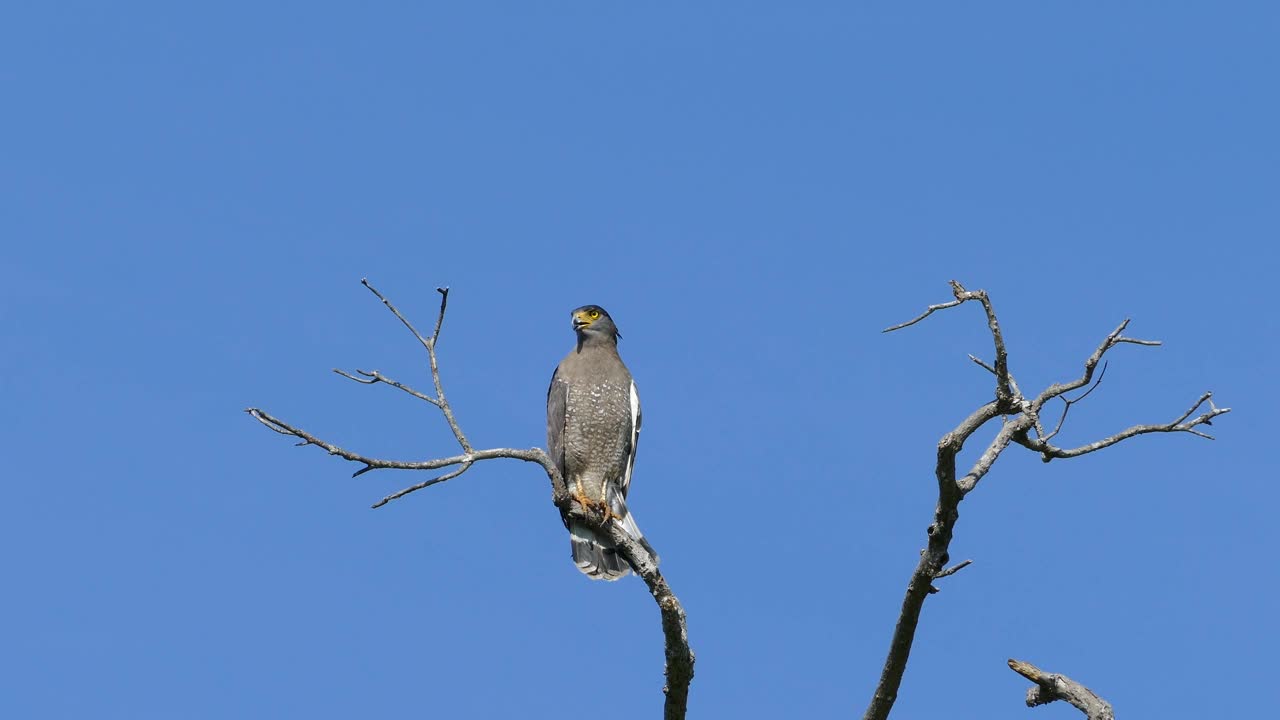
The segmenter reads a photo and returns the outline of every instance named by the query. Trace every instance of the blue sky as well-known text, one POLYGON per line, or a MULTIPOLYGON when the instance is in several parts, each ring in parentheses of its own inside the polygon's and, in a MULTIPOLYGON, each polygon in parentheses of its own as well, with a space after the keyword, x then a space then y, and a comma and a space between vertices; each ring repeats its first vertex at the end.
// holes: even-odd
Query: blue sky
POLYGON ((447 391, 477 447, 542 445, 545 384, 572 340, 567 311, 588 302, 607 307, 623 331, 622 353, 640 384, 646 419, 631 501, 687 611, 698 662, 690 717, 851 717, 868 702, 935 498, 932 464, 936 439, 991 394, 991 381, 965 354, 991 355, 979 309, 965 306, 888 337, 878 331, 948 297, 947 279, 992 292, 1023 388, 1072 377, 1097 342, 1124 317, 1163 348, 1117 347, 1102 388, 1073 411, 1064 444, 1178 416, 1204 389, 1236 411, 1215 424, 1216 443, 1187 436, 1148 436, 1082 459, 1048 464, 1011 449, 964 504, 951 555, 975 560, 928 601, 895 716, 1022 718, 1024 682, 1003 665, 1012 656, 1077 677, 1132 717, 1253 717, 1271 711, 1266 693, 1277 639, 1274 543, 1277 323, 1270 308, 1276 267, 1280 12, 1270 3, 920 3, 909 6, 563 3, 386 3, 358 10, 323 4, 32 3, 7 9, 0 25, 0 154, 0 427, 6 465, 0 524, 7 590, 0 597, 0 716, 57 718, 398 717, 556 717, 605 710, 617 720, 659 713, 662 653, 657 614, 640 582, 587 583, 568 562, 568 542, 538 468, 499 461, 375 511, 371 502, 422 477, 385 471, 350 479, 354 467, 270 433, 240 412, 253 404, 354 450, 414 460, 453 453, 452 436, 434 409, 386 387, 358 387, 329 369, 375 368, 420 388, 430 384, 420 348, 358 282, 366 276, 423 326, 434 316, 437 284, 453 287, 440 353, 447 391))

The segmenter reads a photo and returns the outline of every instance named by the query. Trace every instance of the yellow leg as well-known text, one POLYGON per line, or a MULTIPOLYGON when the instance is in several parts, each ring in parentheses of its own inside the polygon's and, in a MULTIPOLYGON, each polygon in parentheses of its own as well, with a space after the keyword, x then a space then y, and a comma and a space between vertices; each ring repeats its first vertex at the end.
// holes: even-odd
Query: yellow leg
POLYGON ((604 522, 617 517, 611 510, 605 498, 607 494, 607 488, 602 491, 601 498, 597 500, 589 497, 584 488, 580 478, 575 480, 575 484, 577 492, 572 494, 574 500, 585 509, 597 509, 602 513, 604 522))

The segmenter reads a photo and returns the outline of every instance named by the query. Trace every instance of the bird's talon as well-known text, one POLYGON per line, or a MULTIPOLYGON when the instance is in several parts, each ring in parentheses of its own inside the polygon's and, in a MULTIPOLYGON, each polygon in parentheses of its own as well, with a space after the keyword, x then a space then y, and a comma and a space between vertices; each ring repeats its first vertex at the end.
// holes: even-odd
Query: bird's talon
POLYGON ((613 515, 606 503, 593 500, 579 493, 572 493, 572 498, 584 512, 594 515, 602 513, 605 521, 613 515))

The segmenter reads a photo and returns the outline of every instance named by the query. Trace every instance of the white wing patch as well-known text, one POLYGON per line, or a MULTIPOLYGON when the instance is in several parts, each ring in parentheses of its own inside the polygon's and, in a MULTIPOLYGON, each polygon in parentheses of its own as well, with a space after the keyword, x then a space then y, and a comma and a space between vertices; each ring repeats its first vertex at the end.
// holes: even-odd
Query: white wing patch
POLYGON ((628 492, 637 451, 638 437, 641 427, 641 408, 636 385, 633 380, 630 384, 631 436, 630 451, 622 484, 622 490, 624 497, 628 492))

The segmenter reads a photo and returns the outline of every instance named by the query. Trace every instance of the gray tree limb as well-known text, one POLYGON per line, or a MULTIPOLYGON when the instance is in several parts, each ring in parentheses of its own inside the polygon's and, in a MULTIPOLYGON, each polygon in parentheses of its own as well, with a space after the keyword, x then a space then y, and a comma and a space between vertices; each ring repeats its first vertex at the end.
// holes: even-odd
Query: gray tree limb
POLYGON ((1204 394, 1188 411, 1174 421, 1159 425, 1137 425, 1092 443, 1074 449, 1060 449, 1049 442, 1061 428, 1070 405, 1083 399, 1093 388, 1071 401, 1062 396, 1093 383, 1095 370, 1105 354, 1118 344, 1155 345, 1159 342, 1123 337, 1128 319, 1111 332, 1086 360, 1083 375, 1071 381, 1053 384, 1032 398, 1024 396, 1010 370, 1006 344, 992 303, 984 290, 968 291, 958 282, 950 281, 954 300, 930 306, 920 315, 883 331, 890 332, 914 325, 936 312, 977 300, 982 305, 994 346, 995 362, 990 364, 970 355, 972 360, 995 376, 994 399, 975 410, 938 442, 935 475, 938 486, 938 498, 931 524, 926 529, 927 543, 909 580, 879 681, 864 715, 864 720, 885 720, 894 705, 907 664, 925 599, 938 590, 932 583, 955 572, 970 561, 946 569, 960 502, 973 490, 1008 446, 1014 443, 1040 453, 1044 460, 1075 457, 1102 449, 1138 435, 1159 432, 1185 432, 1207 438, 1197 427, 1211 424, 1212 419, 1231 410, 1214 406, 1209 392, 1204 394), (975 432, 999 417, 1003 424, 993 439, 962 476, 957 476, 957 454, 975 432), (1046 403, 1061 396, 1067 405, 1053 433, 1045 433, 1041 413, 1046 403), (1197 416, 1190 417, 1207 402, 1209 410, 1197 416))
POLYGON ((1066 701, 1081 711, 1090 720, 1114 720, 1114 713, 1111 705, 1086 687, 1064 675, 1047 673, 1029 663, 1009 658, 1008 664, 1011 669, 1036 684, 1027 690, 1026 703, 1028 707, 1034 707, 1060 700, 1066 701))
POLYGON ((631 539, 624 529, 596 508, 583 507, 575 502, 554 462, 542 448, 519 449, 507 448, 475 450, 462 430, 444 393, 435 348, 439 338, 447 306, 448 288, 437 288, 442 298, 432 335, 425 337, 380 293, 363 278, 362 283, 404 324, 427 351, 435 395, 427 395, 374 371, 357 370, 355 375, 336 369, 336 373, 361 384, 387 384, 440 408, 462 452, 453 456, 415 461, 403 461, 368 457, 342 448, 256 408, 245 410, 255 419, 274 432, 299 438, 298 446, 316 446, 335 456, 362 465, 352 477, 377 469, 422 470, 452 469, 440 475, 404 488, 383 498, 371 507, 377 508, 411 493, 460 476, 477 462, 494 459, 515 459, 540 465, 551 483, 553 503, 569 516, 611 537, 620 553, 647 586, 660 611, 665 650, 664 720, 681 720, 685 719, 689 689, 694 673, 695 657, 689 643, 685 611, 658 568, 654 558, 643 545, 631 539))

